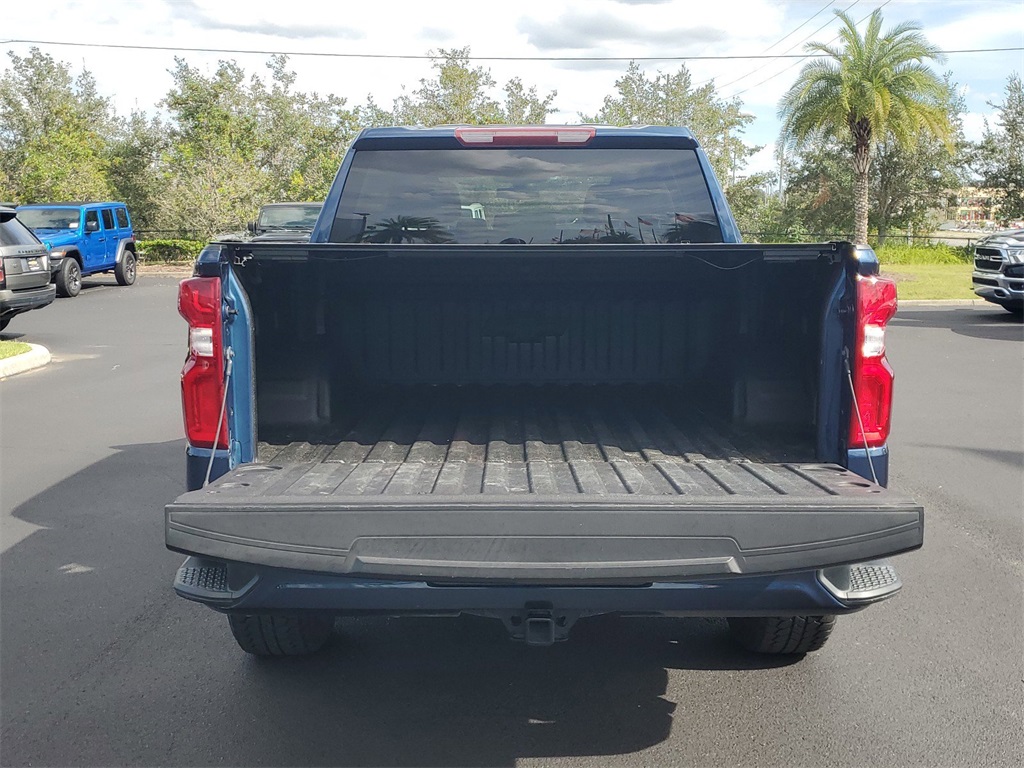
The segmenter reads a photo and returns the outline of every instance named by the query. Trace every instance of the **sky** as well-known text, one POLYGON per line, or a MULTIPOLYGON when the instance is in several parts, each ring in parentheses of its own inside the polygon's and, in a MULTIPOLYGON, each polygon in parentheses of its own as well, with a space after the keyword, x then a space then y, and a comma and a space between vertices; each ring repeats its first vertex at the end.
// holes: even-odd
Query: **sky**
POLYGON ((487 68, 500 87, 514 76, 543 95, 557 91, 548 123, 579 122, 580 113, 595 114, 633 58, 650 78, 659 72, 676 73, 685 64, 697 85, 713 79, 721 97, 737 96, 754 119, 744 137, 749 144, 765 146, 748 164, 747 172, 769 170, 780 125, 776 112, 779 99, 794 80, 804 62, 794 58, 705 58, 802 55, 807 41, 832 42, 839 24, 834 11, 845 10, 858 22, 881 5, 886 27, 907 21, 918 24, 929 41, 944 50, 1017 48, 1012 51, 949 53, 944 63, 932 65, 937 73, 951 72, 966 101, 964 124, 968 138, 976 140, 994 113, 988 103, 1002 101, 1007 77, 1024 69, 1024 0, 561 0, 501 2, 431 0, 328 3, 323 0, 37 0, 31 3, 5 3, 0 16, 0 72, 10 67, 9 52, 25 57, 33 44, 78 72, 88 69, 122 116, 136 109, 154 114, 172 84, 174 55, 211 74, 220 60, 234 60, 249 73, 263 74, 269 53, 287 52, 298 90, 345 97, 350 107, 366 103, 368 96, 387 109, 395 97, 434 76, 427 54, 435 50, 469 47, 473 65, 487 68), (175 49, 151 50, 57 45, 81 42, 175 49), (187 49, 232 49, 228 52, 200 52, 187 49))

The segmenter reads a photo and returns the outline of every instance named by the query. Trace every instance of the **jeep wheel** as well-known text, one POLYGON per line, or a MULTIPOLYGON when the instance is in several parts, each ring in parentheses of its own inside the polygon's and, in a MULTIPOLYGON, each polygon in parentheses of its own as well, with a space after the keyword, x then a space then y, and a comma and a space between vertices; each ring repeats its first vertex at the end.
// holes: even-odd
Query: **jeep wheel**
POLYGON ((253 615, 229 614, 228 619, 230 628, 240 648, 247 653, 258 656, 275 657, 304 655, 313 653, 323 647, 329 638, 333 627, 333 622, 330 618, 313 614, 257 614, 253 615))
POLYGON ((78 263, 74 258, 65 256, 62 261, 60 269, 56 277, 56 285, 58 294, 63 297, 74 297, 79 294, 82 286, 82 280, 81 269, 78 263))
POLYGON ((0 320, 0 332, 2 332, 8 325, 12 317, 2 317, 0 320))
POLYGON ((836 617, 832 615, 812 616, 729 618, 728 623, 733 637, 739 645, 750 651, 768 654, 803 654, 821 649, 828 639, 835 625, 836 617))
POLYGON ((114 271, 115 277, 118 284, 124 286, 132 285, 136 281, 137 267, 135 253, 126 250, 123 254, 121 259, 116 265, 114 271))

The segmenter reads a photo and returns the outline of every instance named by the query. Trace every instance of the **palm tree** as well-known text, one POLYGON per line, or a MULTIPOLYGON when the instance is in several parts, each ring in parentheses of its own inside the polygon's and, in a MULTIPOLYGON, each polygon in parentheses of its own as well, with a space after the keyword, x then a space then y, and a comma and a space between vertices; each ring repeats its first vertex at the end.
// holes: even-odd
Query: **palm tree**
POLYGON ((882 34, 882 16, 877 8, 870 16, 863 38, 847 13, 835 12, 844 24, 839 33, 840 45, 810 43, 804 49, 810 53, 825 55, 804 65, 796 81, 780 101, 779 116, 783 121, 783 140, 801 144, 818 135, 833 133, 852 141, 854 150, 854 240, 859 243, 867 243, 868 213, 868 180, 873 148, 878 141, 890 136, 900 147, 913 148, 921 132, 929 132, 944 142, 951 152, 953 130, 943 104, 947 86, 925 63, 930 59, 940 63, 944 58, 939 49, 928 42, 915 23, 901 23, 882 34))
POLYGON ((419 242, 436 244, 451 242, 453 238, 444 229, 436 218, 428 217, 419 217, 399 215, 394 217, 385 219, 366 228, 361 237, 363 242, 397 244, 419 242))

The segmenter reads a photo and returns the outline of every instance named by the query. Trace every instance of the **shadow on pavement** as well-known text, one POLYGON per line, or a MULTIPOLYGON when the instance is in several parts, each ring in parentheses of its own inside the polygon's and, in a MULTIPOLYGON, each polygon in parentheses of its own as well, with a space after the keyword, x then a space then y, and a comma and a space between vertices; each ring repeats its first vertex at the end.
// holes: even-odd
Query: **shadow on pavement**
POLYGON ((967 307, 954 309, 943 309, 920 307, 900 308, 896 316, 889 325, 895 327, 926 328, 946 329, 963 336, 993 340, 1024 341, 1024 328, 1020 316, 1014 315, 994 305, 992 309, 967 307))
POLYGON ((341 620, 340 632, 328 650, 312 658, 270 661, 248 658, 242 665, 237 692, 248 701, 276 701, 275 717, 261 719, 267 729, 254 737, 252 761, 266 748, 281 751, 276 760, 288 765, 509 766, 524 758, 609 756, 635 753, 669 739, 676 705, 666 697, 669 669, 709 670, 763 668, 766 662, 734 650, 726 635, 724 621, 595 618, 579 623, 567 642, 548 648, 529 648, 506 639, 500 623, 464 616, 458 619, 341 620))
MULTIPOLYGON (((756 670, 793 663, 746 654, 730 643, 724 621, 602 617, 580 621, 568 641, 549 648, 531 648, 509 641, 499 621, 475 618, 344 618, 327 650, 306 659, 261 660, 245 656, 235 645, 223 616, 175 597, 169 585, 181 557, 163 549, 162 506, 183 491, 183 443, 173 442, 120 446, 114 454, 50 487, 13 511, 18 517, 42 527, 2 555, 0 667, 3 719, 4 764, 123 765, 181 765, 510 766, 527 757, 600 756, 634 753, 669 739, 677 704, 668 698, 669 670, 756 670)), ((705 708, 720 682, 700 676, 691 682, 703 690, 679 705, 705 708)))
POLYGON ((993 448, 989 449, 977 448, 961 445, 954 446, 937 444, 913 443, 907 443, 909 447, 930 449, 949 450, 954 450, 961 453, 973 454, 979 457, 1004 464, 1011 468, 1024 470, 1024 455, 1019 451, 993 448))

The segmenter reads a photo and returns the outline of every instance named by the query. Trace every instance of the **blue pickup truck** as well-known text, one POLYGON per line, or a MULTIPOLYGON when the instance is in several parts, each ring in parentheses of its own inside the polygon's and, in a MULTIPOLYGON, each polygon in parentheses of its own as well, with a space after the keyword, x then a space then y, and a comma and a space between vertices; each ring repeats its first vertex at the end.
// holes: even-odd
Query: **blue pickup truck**
POLYGON ((67 202, 24 205, 17 207, 18 218, 36 234, 49 250, 51 268, 58 295, 64 297, 76 297, 82 289, 82 277, 97 273, 113 272, 119 285, 128 286, 135 282, 137 271, 137 255, 135 237, 127 206, 118 202, 67 202))
POLYGON ((840 242, 781 245, 744 244, 704 152, 685 128, 579 126, 367 128, 348 150, 308 243, 212 243, 180 286, 179 310, 190 329, 182 380, 188 491, 165 507, 166 546, 187 556, 173 581, 177 594, 224 613, 239 647, 253 655, 278 656, 314 652, 330 638, 335 616, 476 614, 501 620, 512 637, 539 646, 566 639, 575 622, 600 614, 724 617, 741 646, 762 653, 803 654, 823 646, 839 616, 893 596, 902 584, 889 558, 923 545, 923 510, 913 499, 886 487, 893 374, 885 357, 884 328, 896 310, 896 291, 869 248, 840 242))

